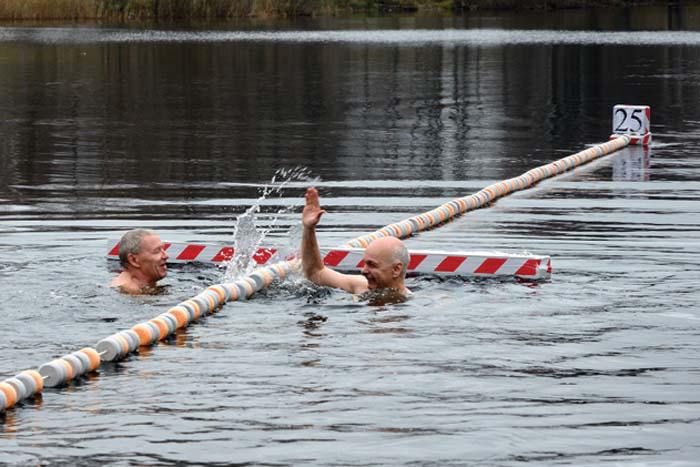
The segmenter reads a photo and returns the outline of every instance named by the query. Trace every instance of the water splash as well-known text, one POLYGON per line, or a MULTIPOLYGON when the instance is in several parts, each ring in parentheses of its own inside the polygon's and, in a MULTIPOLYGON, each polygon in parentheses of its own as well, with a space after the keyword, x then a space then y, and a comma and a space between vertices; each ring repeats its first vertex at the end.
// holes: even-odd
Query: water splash
MULTIPOLYGON (((227 262, 224 277, 224 282, 230 282, 250 274, 259 266, 256 260, 258 250, 265 245, 263 243, 268 234, 277 226, 281 218, 293 212, 297 206, 291 205, 285 206, 277 210, 266 225, 260 226, 257 217, 263 202, 272 198, 282 198, 285 189, 295 182, 306 182, 312 184, 319 181, 319 177, 312 177, 309 169, 302 167, 295 167, 290 169, 281 168, 276 171, 270 182, 259 189, 259 196, 255 203, 236 219, 233 236, 234 256, 227 262)), ((300 243, 302 232, 299 223, 294 223, 289 228, 285 237, 288 241, 274 250, 274 258, 282 259, 296 253, 300 243)))

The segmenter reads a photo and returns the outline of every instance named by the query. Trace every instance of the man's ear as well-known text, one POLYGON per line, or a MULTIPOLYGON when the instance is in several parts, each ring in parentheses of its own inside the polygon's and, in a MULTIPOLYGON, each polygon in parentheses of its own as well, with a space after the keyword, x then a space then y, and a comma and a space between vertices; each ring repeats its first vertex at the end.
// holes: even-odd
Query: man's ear
POLYGON ((392 276, 395 278, 400 277, 403 267, 403 266, 402 262, 398 261, 397 263, 396 261, 392 267, 392 276))
POLYGON ((139 268, 140 266, 140 262, 137 256, 132 253, 129 253, 127 257, 127 261, 130 267, 139 268))

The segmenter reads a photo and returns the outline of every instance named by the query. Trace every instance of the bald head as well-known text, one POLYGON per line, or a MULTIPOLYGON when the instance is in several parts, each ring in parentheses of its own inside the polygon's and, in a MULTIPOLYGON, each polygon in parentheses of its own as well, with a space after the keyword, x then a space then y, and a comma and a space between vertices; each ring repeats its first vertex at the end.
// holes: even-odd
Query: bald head
POLYGON ((393 264, 400 262, 402 266, 401 271, 401 278, 405 277, 410 257, 407 249, 402 241, 395 237, 383 237, 372 242, 366 249, 366 254, 372 256, 376 256, 381 258, 389 263, 393 264))
POLYGON ((384 237, 373 242, 370 246, 376 244, 378 248, 383 248, 388 252, 391 263, 400 262, 402 265, 402 271, 401 276, 405 277, 409 260, 409 254, 407 249, 402 241, 395 237, 384 237))

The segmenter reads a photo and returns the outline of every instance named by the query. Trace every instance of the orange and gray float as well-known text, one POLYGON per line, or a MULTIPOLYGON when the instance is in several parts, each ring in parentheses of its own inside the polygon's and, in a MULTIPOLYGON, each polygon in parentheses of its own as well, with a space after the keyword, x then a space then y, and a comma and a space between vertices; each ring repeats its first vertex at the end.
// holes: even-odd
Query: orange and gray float
POLYGON ((596 159, 622 149, 630 144, 631 138, 626 135, 621 135, 605 143, 600 144, 554 162, 537 167, 517 177, 502 181, 488 186, 474 194, 455 199, 442 205, 435 209, 384 227, 372 233, 354 238, 346 243, 344 247, 353 248, 365 248, 373 241, 379 238, 393 236, 400 238, 405 238, 419 232, 433 228, 457 216, 486 206, 495 200, 517 191, 528 188, 543 180, 558 175, 596 159))
POLYGON ((31 370, 26 370, 13 377, 7 379, 0 383, 0 411, 13 407, 18 402, 33 396, 43 390, 44 384, 43 379, 38 372, 31 370))
POLYGON ((49 362, 40 367, 38 373, 43 381, 43 386, 50 387, 54 387, 59 386, 82 375, 93 371, 99 367, 101 360, 99 352, 93 348, 87 347, 80 350, 49 362))

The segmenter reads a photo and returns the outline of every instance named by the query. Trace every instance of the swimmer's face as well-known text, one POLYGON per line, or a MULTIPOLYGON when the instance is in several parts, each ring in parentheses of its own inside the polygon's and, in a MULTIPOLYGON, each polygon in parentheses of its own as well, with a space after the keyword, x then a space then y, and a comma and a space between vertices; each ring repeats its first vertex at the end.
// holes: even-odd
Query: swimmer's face
POLYGON ((400 262, 393 260, 390 251, 379 242, 374 242, 365 250, 364 259, 364 265, 361 271, 362 275, 367 279, 369 289, 396 288, 399 286, 398 281, 400 277, 402 267, 400 262))
POLYGON ((159 236, 155 235, 148 235, 142 239, 139 253, 135 255, 139 268, 147 281, 153 283, 163 278, 167 275, 167 262, 168 256, 165 251, 164 245, 159 236))

